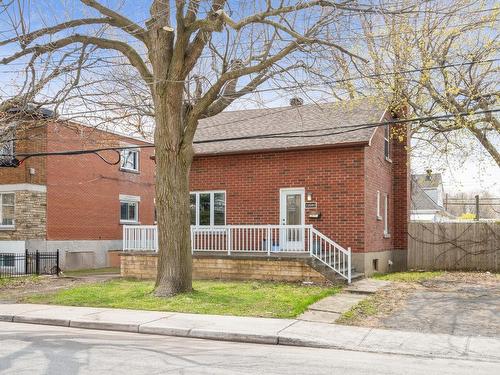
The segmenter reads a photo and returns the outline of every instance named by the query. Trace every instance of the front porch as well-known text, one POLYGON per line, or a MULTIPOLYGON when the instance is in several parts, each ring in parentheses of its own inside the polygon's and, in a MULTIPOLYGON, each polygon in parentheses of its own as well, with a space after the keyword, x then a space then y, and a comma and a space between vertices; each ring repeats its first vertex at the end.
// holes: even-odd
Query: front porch
MULTIPOLYGON (((331 273, 350 282, 352 277, 350 248, 344 248, 317 230, 311 225, 222 225, 220 226, 191 226, 191 243, 194 259, 203 259, 203 255, 212 259, 219 259, 213 263, 223 266, 224 258, 241 262, 247 260, 255 263, 251 268, 260 266, 257 262, 275 260, 282 262, 290 261, 308 265, 328 279, 332 279, 331 273)), ((157 226, 138 226, 123 226, 123 248, 125 256, 138 252, 150 256, 154 256, 158 249, 157 226)), ((244 277, 244 270, 240 268, 240 276, 244 277)), ((281 266, 279 272, 287 272, 281 266)), ((237 273, 239 268, 232 265, 231 268, 235 268, 237 273)))

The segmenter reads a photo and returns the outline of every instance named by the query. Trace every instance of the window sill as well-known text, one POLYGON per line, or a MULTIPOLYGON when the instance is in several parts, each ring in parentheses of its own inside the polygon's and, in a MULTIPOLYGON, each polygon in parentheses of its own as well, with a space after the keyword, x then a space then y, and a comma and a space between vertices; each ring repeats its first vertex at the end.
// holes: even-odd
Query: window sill
POLYGON ((384 233, 383 238, 387 239, 391 238, 391 235, 388 233, 384 233))
POLYGON ((138 170, 124 168, 120 168, 120 171, 129 173, 140 174, 140 171, 138 170))
POLYGON ((389 157, 385 157, 385 160, 390 163, 392 163, 393 162, 391 158, 389 157))
POLYGON ((123 225, 131 224, 134 225, 138 225, 142 224, 138 221, 121 220, 120 219, 120 224, 123 225))
POLYGON ((0 226, 0 231, 10 231, 15 230, 15 226, 0 226))

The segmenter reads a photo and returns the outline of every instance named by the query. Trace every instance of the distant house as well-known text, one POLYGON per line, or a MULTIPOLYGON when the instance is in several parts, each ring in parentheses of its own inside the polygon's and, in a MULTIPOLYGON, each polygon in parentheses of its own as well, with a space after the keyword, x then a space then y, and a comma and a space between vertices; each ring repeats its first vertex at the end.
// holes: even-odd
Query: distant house
POLYGON ((70 122, 56 122, 48 110, 31 114, 32 118, 8 124, 2 134, 9 133, 2 145, 2 158, 8 164, 9 152, 13 155, 76 150, 86 150, 105 147, 131 147, 121 152, 121 161, 116 166, 105 163, 101 157, 112 164, 118 161, 118 152, 105 151, 97 154, 31 157, 16 168, 0 168, 0 253, 19 253, 25 250, 54 251, 58 248, 62 253, 61 265, 63 269, 102 267, 108 265, 107 254, 108 250, 119 250, 122 246, 122 228, 124 224, 154 224, 154 163, 149 159, 153 152, 152 148, 135 148, 139 145, 149 145, 146 142, 70 122))
MULTIPOLYGON (((282 272, 263 268, 272 263, 261 263, 252 270, 249 262, 221 269, 218 257, 236 257, 246 254, 261 255, 272 260, 280 255, 299 256, 306 262, 309 255, 332 267, 338 267, 339 257, 346 260, 345 253, 332 252, 337 245, 352 250, 352 264, 356 271, 366 274, 404 268, 406 264, 407 234, 407 223, 409 216, 409 165, 405 127, 376 126, 381 122, 392 119, 386 105, 369 100, 350 101, 343 103, 316 105, 303 105, 296 100, 289 106, 280 108, 225 111, 216 116, 201 121, 195 138, 195 155, 190 174, 192 239, 195 277, 244 278, 245 274, 257 278, 285 277, 282 272), (391 137, 398 129, 403 137, 391 137), (223 138, 236 138, 229 141, 223 138)), ((135 250, 135 242, 125 240, 126 250, 135 250)))
POLYGON ((444 190, 442 181, 442 177, 440 173, 432 174, 429 170, 429 173, 423 174, 416 174, 412 175, 411 211, 410 216, 410 220, 415 221, 428 221, 437 222, 448 221, 456 217, 445 210, 444 203, 444 190))

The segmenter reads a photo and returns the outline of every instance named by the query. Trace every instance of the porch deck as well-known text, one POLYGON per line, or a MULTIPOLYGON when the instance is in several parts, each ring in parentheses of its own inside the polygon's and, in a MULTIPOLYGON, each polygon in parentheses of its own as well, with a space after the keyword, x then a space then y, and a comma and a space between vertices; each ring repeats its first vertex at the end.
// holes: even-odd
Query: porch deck
MULTIPOLYGON (((259 258, 276 259, 303 259, 312 258, 350 282, 351 278, 351 248, 344 248, 317 230, 311 225, 225 225, 223 226, 191 226, 191 239, 192 253, 201 258, 204 253, 207 257, 222 256, 241 259, 248 258, 255 259, 259 258)), ((140 252, 149 251, 156 252, 158 248, 157 226, 123 226, 123 251, 128 252, 140 252)))

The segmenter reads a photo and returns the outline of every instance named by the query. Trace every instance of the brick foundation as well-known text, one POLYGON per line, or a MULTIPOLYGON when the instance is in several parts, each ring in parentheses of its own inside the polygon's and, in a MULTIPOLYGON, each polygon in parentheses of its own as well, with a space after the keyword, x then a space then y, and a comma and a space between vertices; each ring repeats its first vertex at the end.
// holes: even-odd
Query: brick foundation
MULTIPOLYGON (((258 280, 291 282, 308 281, 319 283, 323 283, 328 282, 326 278, 307 264, 307 259, 283 258, 268 258, 253 256, 246 256, 198 255, 193 256, 193 279, 200 279, 245 280, 258 280)), ((157 257, 156 253, 121 253, 121 276, 142 279, 153 279, 156 277, 157 257)))

